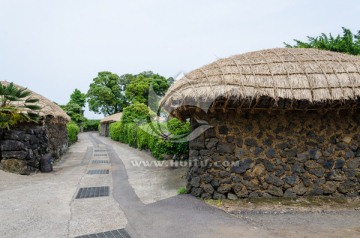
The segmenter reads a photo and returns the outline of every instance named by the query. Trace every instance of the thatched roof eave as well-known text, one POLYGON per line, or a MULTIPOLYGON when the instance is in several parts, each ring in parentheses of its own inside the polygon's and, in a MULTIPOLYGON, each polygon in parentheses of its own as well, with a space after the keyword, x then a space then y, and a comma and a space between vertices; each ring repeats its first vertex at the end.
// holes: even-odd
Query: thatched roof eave
POLYGON ((270 110, 323 110, 324 108, 337 110, 341 109, 352 110, 359 107, 360 87, 360 57, 327 51, 312 49, 271 49, 244 54, 222 59, 191 72, 175 83, 169 90, 160 103, 168 112, 187 110, 192 107, 198 107, 202 110, 220 107, 226 108, 270 110))
MULTIPOLYGON (((35 113, 38 113, 40 117, 43 122, 49 122, 57 124, 65 124, 69 123, 71 119, 70 118, 58 105, 41 95, 31 90, 28 89, 26 90, 31 92, 31 96, 29 97, 40 100, 35 104, 40 106, 42 110, 38 111, 31 111, 29 108, 27 111, 35 113)), ((10 84, 9 82, 5 81, 0 81, 1 85, 6 85, 10 84)), ((25 88, 19 85, 15 84, 13 85, 16 87, 21 89, 25 88)), ((16 106, 18 104, 15 102, 11 103, 16 106)))

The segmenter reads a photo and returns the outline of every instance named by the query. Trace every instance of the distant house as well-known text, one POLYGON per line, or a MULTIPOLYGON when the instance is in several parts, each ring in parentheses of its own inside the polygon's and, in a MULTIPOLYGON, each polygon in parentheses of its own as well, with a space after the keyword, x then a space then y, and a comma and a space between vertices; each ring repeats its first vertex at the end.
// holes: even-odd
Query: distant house
POLYGON ((111 115, 102 119, 100 122, 100 135, 102 136, 109 137, 109 130, 110 124, 116 122, 120 121, 122 114, 123 113, 117 113, 112 115, 111 115))

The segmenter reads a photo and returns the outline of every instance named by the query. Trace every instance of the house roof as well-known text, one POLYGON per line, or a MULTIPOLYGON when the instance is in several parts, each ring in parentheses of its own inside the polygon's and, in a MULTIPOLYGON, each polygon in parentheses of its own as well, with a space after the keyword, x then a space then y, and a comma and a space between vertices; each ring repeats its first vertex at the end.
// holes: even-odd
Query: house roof
POLYGON ((123 113, 117 113, 112 115, 111 115, 102 119, 100 122, 100 123, 105 124, 111 123, 115 122, 120 121, 122 114, 123 113))
MULTIPOLYGON (((40 117, 52 116, 53 118, 58 119, 63 123, 67 123, 71 120, 69 116, 56 104, 43 96, 31 90, 28 89, 26 90, 31 92, 30 98, 38 99, 39 101, 35 104, 38 105, 42 108, 40 111, 36 111, 35 113, 39 113, 40 117)), ((1 85, 6 85, 10 84, 9 82, 5 81, 0 81, 1 85)), ((21 86, 16 84, 13 84, 15 87, 23 89, 25 88, 21 86)), ((16 106, 18 103, 18 105, 22 102, 12 102, 12 104, 16 106)), ((26 109, 27 111, 31 111, 30 109, 26 109)))
POLYGON ((300 101, 308 109, 316 105, 344 105, 348 103, 355 103, 358 108, 360 93, 360 57, 328 51, 313 49, 287 48, 277 48, 242 54, 219 60, 193 71, 174 83, 162 100, 161 105, 168 111, 186 111, 191 106, 201 107, 201 104, 212 104, 220 98, 226 106, 254 108, 261 108, 264 101, 268 100, 266 107, 282 109, 286 108, 293 109, 302 108, 300 101), (286 101, 290 103, 278 103, 286 101))

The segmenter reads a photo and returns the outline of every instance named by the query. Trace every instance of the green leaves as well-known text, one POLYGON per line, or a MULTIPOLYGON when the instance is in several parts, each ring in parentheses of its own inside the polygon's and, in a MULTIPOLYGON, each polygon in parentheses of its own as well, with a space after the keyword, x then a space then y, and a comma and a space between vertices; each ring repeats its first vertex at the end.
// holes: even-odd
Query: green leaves
POLYGON ((68 139, 71 144, 76 142, 77 140, 77 136, 80 131, 80 128, 73 122, 69 122, 71 123, 67 124, 68 138, 68 139))
POLYGON ((13 83, 7 84, 9 85, 0 84, 0 128, 5 128, 10 129, 10 127, 14 126, 20 123, 34 122, 37 123, 39 118, 37 111, 41 110, 41 107, 35 104, 40 100, 34 98, 30 98, 31 92, 26 89, 20 88, 15 87, 13 83))
POLYGON ((133 103, 143 103, 147 105, 152 103, 157 100, 150 99, 149 103, 149 92, 151 88, 158 96, 163 96, 169 87, 171 82, 173 82, 172 78, 167 79, 164 77, 149 71, 136 75, 126 74, 119 77, 119 76, 110 72, 99 72, 97 77, 93 81, 87 94, 89 106, 90 110, 96 113, 101 113, 108 115, 123 111, 123 109, 133 103))
POLYGON ((129 100, 133 103, 137 102, 142 103, 147 105, 154 102, 149 102, 149 92, 152 87, 157 96, 164 96, 166 92, 170 85, 168 80, 164 77, 157 74, 153 74, 152 72, 145 72, 140 74, 133 80, 127 86, 125 94, 129 100))
POLYGON ((82 108, 85 107, 86 101, 86 94, 82 93, 79 89, 75 89, 73 93, 70 96, 70 102, 73 103, 77 104, 78 105, 82 108))
POLYGON ((31 105, 25 104, 25 107, 29 109, 34 111, 37 110, 41 110, 41 107, 36 105, 31 105))
POLYGON ((321 49, 338 52, 346 53, 354 55, 360 55, 360 30, 357 34, 353 34, 349 29, 343 27, 343 35, 341 36, 339 35, 335 37, 330 34, 328 36, 323 33, 317 37, 307 37, 309 42, 303 42, 299 40, 293 40, 297 43, 295 45, 291 45, 286 43, 284 43, 286 47, 291 48, 314 48, 321 49))
POLYGON ((129 104, 125 96, 125 92, 127 83, 131 80, 132 76, 130 75, 119 76, 110 72, 99 72, 97 77, 93 79, 93 83, 91 83, 87 94, 89 106, 90 110, 96 113, 101 113, 105 115, 110 115, 122 111, 124 107, 128 106, 129 104))

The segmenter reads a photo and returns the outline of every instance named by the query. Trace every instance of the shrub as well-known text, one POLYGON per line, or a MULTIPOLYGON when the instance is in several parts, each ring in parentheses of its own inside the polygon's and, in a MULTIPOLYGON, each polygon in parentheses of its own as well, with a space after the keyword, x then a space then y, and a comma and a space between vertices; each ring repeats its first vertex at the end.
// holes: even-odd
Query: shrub
POLYGON ((124 108, 121 120, 124 124, 131 123, 141 124, 149 121, 150 117, 156 116, 155 115, 155 113, 150 110, 147 105, 146 105, 142 103, 135 103, 131 105, 125 108, 124 108))
POLYGON ((189 133, 190 129, 189 123, 183 123, 176 119, 171 119, 170 121, 162 123, 155 123, 155 122, 142 125, 138 127, 136 136, 137 140, 137 147, 140 149, 147 149, 151 151, 154 157, 162 160, 162 155, 166 154, 171 155, 182 155, 188 153, 188 142, 179 143, 166 138, 169 134, 176 135, 185 135, 189 133))
POLYGON ((188 122, 184 123, 176 119, 172 119, 167 122, 160 123, 156 122, 148 122, 150 118, 155 115, 145 104, 136 103, 124 109, 121 121, 110 125, 110 136, 113 140, 128 144, 133 147, 145 150, 149 150, 156 159, 163 159, 163 155, 180 155, 187 154, 189 145, 188 142, 177 143, 176 140, 172 140, 172 136, 178 136, 187 135, 190 131, 190 126, 188 122))
POLYGON ((187 194, 187 192, 186 188, 182 187, 180 188, 179 188, 177 192, 179 194, 177 195, 187 194))
POLYGON ((99 127, 100 123, 100 120, 88 120, 83 123, 83 127, 84 131, 97 131, 99 127))
POLYGON ((80 131, 80 129, 74 122, 70 122, 68 125, 67 123, 68 138, 69 143, 72 144, 76 142, 77 140, 77 136, 80 131))
POLYGON ((110 136, 111 139, 117 141, 119 141, 120 137, 121 124, 120 120, 119 122, 117 122, 110 124, 109 132, 110 136))

